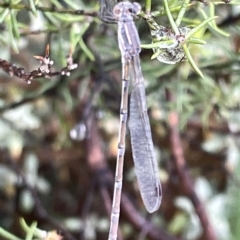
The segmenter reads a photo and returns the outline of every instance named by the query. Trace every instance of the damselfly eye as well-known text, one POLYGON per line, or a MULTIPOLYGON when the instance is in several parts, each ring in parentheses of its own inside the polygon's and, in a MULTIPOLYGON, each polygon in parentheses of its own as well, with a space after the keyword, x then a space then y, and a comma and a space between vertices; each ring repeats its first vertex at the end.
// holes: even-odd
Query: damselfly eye
POLYGON ((113 9, 113 15, 117 18, 121 16, 121 12, 122 12, 118 5, 116 5, 113 9))
POLYGON ((132 11, 133 13, 137 15, 138 14, 141 12, 141 5, 137 2, 132 3, 133 6, 132 11))
POLYGON ((135 2, 131 4, 131 8, 128 9, 128 10, 132 15, 136 15, 140 13, 141 11, 141 7, 139 3, 135 2))

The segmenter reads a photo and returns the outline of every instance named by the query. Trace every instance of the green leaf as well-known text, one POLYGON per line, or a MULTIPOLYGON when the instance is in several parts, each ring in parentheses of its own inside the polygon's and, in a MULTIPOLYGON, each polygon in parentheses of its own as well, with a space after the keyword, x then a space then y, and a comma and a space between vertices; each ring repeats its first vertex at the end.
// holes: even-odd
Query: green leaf
POLYGON ((213 20, 219 17, 215 16, 210 18, 209 18, 204 21, 196 27, 191 30, 191 31, 187 33, 186 38, 187 39, 194 35, 196 33, 204 26, 213 20))
POLYGON ((20 36, 18 27, 18 23, 16 18, 16 14, 14 10, 11 10, 10 13, 11 18, 12 30, 13 35, 18 41, 20 38, 20 36))
POLYGON ((20 52, 18 50, 17 44, 15 40, 13 31, 14 31, 11 20, 12 20, 11 15, 7 17, 6 20, 8 30, 9 36, 10 40, 9 38, 12 47, 16 53, 20 52))
POLYGON ((185 55, 193 69, 194 69, 197 74, 198 72, 198 75, 202 78, 204 77, 202 73, 195 63, 185 43, 183 46, 183 48, 185 55))
POLYGON ((37 12, 36 7, 34 1, 35 0, 28 0, 29 2, 30 7, 32 12, 35 17, 37 16, 37 12))
POLYGON ((1 15, 0 16, 0 23, 2 23, 5 18, 6 18, 9 13, 9 9, 5 9, 1 15))
POLYGON ((21 239, 7 231, 0 227, 0 235, 6 239, 13 240, 23 240, 21 239))

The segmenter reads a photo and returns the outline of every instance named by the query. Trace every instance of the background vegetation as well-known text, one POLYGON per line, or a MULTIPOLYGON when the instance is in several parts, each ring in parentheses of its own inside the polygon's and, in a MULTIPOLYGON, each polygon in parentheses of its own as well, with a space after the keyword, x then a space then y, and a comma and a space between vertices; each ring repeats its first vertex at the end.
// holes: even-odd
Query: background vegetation
MULTIPOLYGON (((73 46, 73 60, 79 67, 68 76, 36 79, 30 85, 23 80, 1 71, 0 80, 0 216, 1 236, 4 229, 22 239, 26 238, 26 231, 30 240, 32 233, 24 223, 19 221, 21 217, 34 229, 33 220, 37 222, 38 228, 47 231, 55 230, 67 239, 107 239, 113 188, 113 179, 116 163, 118 126, 121 84, 121 70, 120 55, 117 44, 116 25, 102 23, 98 16, 100 2, 79 0, 46 0, 40 1, 0 0, 0 57, 29 71, 38 69, 39 63, 33 56, 44 56, 46 45, 50 44, 50 56, 54 63, 52 70, 62 69, 66 64, 66 57, 73 46), (80 141, 70 139, 70 130, 77 125, 77 136, 80 141)), ((143 205, 135 177, 128 134, 124 171, 123 196, 122 200, 119 239, 143 239, 172 240, 176 239, 229 240, 240 239, 239 163, 240 159, 239 145, 240 125, 240 55, 240 13, 239 2, 233 2, 215 5, 199 2, 191 2, 181 22, 181 27, 186 26, 192 29, 204 21, 204 16, 217 15, 218 19, 207 25, 197 32, 195 36, 202 40, 207 41, 205 45, 187 44, 191 55, 204 78, 195 73, 188 62, 183 60, 176 64, 164 64, 155 59, 151 61, 152 49, 143 49, 141 53, 141 64, 146 83, 150 120, 159 166, 159 173, 162 184, 163 194, 161 207, 156 213, 148 215, 143 205)), ((151 44, 152 40, 146 19, 139 17, 137 24, 142 44, 151 44)), ((162 1, 152 1, 151 8, 155 14, 164 9, 162 1)), ((170 27, 169 19, 165 13, 155 20, 165 27, 170 27)), ((183 1, 173 0, 168 3, 170 8, 181 6, 183 1)), ((59 235, 52 233, 44 239, 58 239, 59 235)), ((146 2, 140 1, 144 12, 146 2)), ((175 20, 177 14, 172 13, 175 20)))

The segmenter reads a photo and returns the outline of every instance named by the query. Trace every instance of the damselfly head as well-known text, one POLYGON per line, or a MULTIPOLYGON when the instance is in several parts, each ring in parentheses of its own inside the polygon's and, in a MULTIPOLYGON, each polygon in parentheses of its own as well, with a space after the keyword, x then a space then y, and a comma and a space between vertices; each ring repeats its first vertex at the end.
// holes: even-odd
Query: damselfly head
POLYGON ((124 16, 128 17, 130 16, 134 17, 138 14, 140 13, 141 9, 141 5, 139 3, 135 2, 134 3, 128 2, 121 2, 117 4, 116 4, 113 9, 113 14, 116 19, 123 18, 124 20, 124 16))

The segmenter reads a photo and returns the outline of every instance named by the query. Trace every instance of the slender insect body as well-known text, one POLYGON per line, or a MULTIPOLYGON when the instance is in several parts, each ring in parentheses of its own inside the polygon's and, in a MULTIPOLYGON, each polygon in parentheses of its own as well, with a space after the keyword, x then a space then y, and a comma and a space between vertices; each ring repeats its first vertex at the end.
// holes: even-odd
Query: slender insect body
POLYGON ((114 189, 110 228, 108 240, 117 240, 117 233, 119 221, 123 171, 125 147, 125 138, 127 125, 128 109, 128 92, 130 78, 133 86, 130 102, 130 106, 129 125, 134 163, 140 191, 145 207, 150 213, 156 211, 159 207, 161 202, 162 192, 160 182, 158 176, 158 169, 156 157, 155 157, 149 120, 147 113, 147 107, 145 91, 144 80, 141 69, 139 54, 141 50, 139 36, 135 25, 133 21, 136 15, 142 9, 138 3, 120 2, 113 9, 113 16, 116 20, 118 24, 118 43, 122 59, 122 87, 120 113, 120 124, 118 140, 118 150, 114 189))

